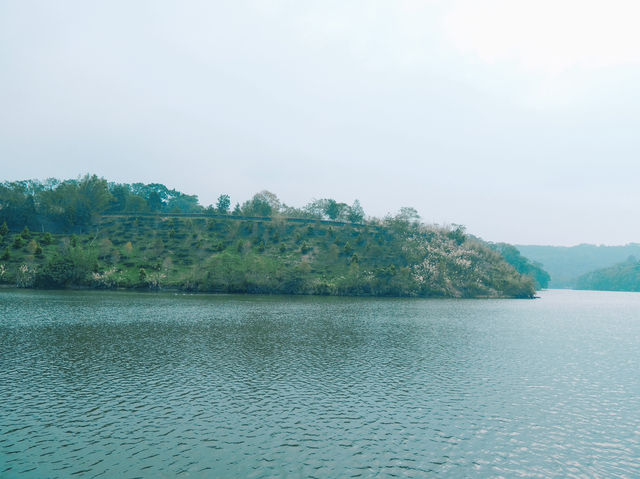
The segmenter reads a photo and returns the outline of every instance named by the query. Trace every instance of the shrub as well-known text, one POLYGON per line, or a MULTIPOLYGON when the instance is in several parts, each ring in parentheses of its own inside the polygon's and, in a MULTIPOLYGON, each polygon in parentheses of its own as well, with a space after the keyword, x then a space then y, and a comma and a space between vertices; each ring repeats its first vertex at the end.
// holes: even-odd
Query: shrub
POLYGON ((75 271, 75 266, 72 259, 68 257, 54 256, 36 276, 36 285, 40 287, 49 288, 64 288, 70 285, 74 279, 75 271))

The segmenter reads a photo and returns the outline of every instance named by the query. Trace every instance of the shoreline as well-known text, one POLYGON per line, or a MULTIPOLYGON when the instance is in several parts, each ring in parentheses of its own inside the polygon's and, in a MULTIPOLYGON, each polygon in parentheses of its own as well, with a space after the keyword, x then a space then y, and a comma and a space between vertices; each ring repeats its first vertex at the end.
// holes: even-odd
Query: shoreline
POLYGON ((8 284, 0 284, 0 291, 6 290, 19 291, 40 291, 59 292, 72 291, 77 292, 81 291, 100 292, 131 292, 147 294, 159 294, 168 293, 188 295, 233 296, 259 296, 282 297, 315 297, 352 298, 385 299, 418 299, 441 300, 492 300, 496 299, 503 300, 527 300, 540 299, 540 296, 536 295, 529 297, 499 296, 445 296, 441 295, 435 296, 410 296, 388 295, 346 295, 328 294, 297 293, 242 292, 204 291, 192 291, 173 287, 150 289, 152 288, 96 288, 88 286, 70 286, 66 288, 42 288, 28 287, 26 288, 8 284))

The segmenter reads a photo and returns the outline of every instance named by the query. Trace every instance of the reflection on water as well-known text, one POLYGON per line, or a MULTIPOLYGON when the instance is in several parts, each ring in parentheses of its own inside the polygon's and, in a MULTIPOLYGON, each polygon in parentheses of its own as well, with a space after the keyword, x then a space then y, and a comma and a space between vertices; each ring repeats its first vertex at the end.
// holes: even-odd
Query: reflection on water
POLYGON ((480 300, 420 300, 163 295, 126 293, 0 291, 0 477, 301 477, 440 476, 640 477, 640 376, 636 365, 640 347, 640 294, 550 291, 536 301, 480 300))

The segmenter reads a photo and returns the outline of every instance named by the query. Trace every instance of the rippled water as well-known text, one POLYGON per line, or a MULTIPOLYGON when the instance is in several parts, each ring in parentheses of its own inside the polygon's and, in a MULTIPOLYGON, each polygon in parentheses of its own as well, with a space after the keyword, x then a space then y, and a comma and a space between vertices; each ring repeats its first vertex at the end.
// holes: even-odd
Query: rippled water
POLYGON ((640 294, 561 291, 546 291, 539 300, 419 300, 221 296, 87 292, 34 292, 0 290, 0 477, 83 477, 423 477, 427 475, 446 477, 640 477, 640 294))

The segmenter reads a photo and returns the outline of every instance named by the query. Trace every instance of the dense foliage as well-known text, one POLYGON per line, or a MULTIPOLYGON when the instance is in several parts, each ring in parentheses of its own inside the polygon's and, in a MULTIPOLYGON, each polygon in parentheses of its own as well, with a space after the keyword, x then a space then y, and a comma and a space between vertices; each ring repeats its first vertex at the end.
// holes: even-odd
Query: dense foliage
POLYGON ((229 195, 221 194, 216 203, 205 208, 199 204, 197 196, 185 194, 157 183, 147 184, 140 183, 128 184, 110 183, 94 175, 87 175, 79 179, 65 180, 49 179, 43 182, 32 180, 0 183, 0 223, 5 222, 11 230, 22 229, 25 225, 34 230, 56 232, 85 232, 103 214, 134 214, 169 213, 273 217, 280 216, 314 219, 328 219, 346 222, 358 223, 363 221, 365 214, 357 199, 351 206, 331 199, 315 200, 302 208, 291 207, 281 203, 273 193, 264 190, 230 211, 231 201, 229 195))
POLYGON ((632 291, 636 292, 640 291, 640 261, 631 255, 627 260, 607 268, 600 269, 586 274, 579 277, 576 283, 576 289, 616 291, 632 291))
POLYGON ((174 289, 191 291, 302 294, 439 297, 532 297, 535 293, 533 280, 520 274, 497 253, 481 241, 466 235, 462 227, 444 228, 421 224, 414 208, 404 208, 395 216, 364 222, 364 212, 357 201, 351 206, 328 199, 314 201, 300 210, 281 204, 273 193, 262 192, 231 210, 229 196, 221 195, 215 207, 202 208, 195 197, 170 190, 161 185, 115 185, 93 176, 70 182, 50 182, 55 186, 48 190, 34 182, 20 182, 30 188, 5 187, 4 193, 20 191, 29 197, 36 219, 45 214, 54 227, 49 231, 41 224, 38 233, 30 230, 28 216, 13 214, 21 210, 4 199, 0 211, 11 210, 12 228, 0 227, 0 282, 21 287, 63 288, 68 287, 174 289), (21 217, 25 222, 20 231, 14 228, 21 217), (79 232, 75 220, 85 226, 79 232), (50 202, 50 195, 56 195, 56 202, 50 202))
POLYGON ((505 243, 493 243, 488 246, 501 254, 505 260, 521 274, 529 277, 533 279, 537 289, 547 288, 550 280, 550 275, 543 269, 541 264, 531 260, 521 255, 520 251, 515 246, 505 243))

